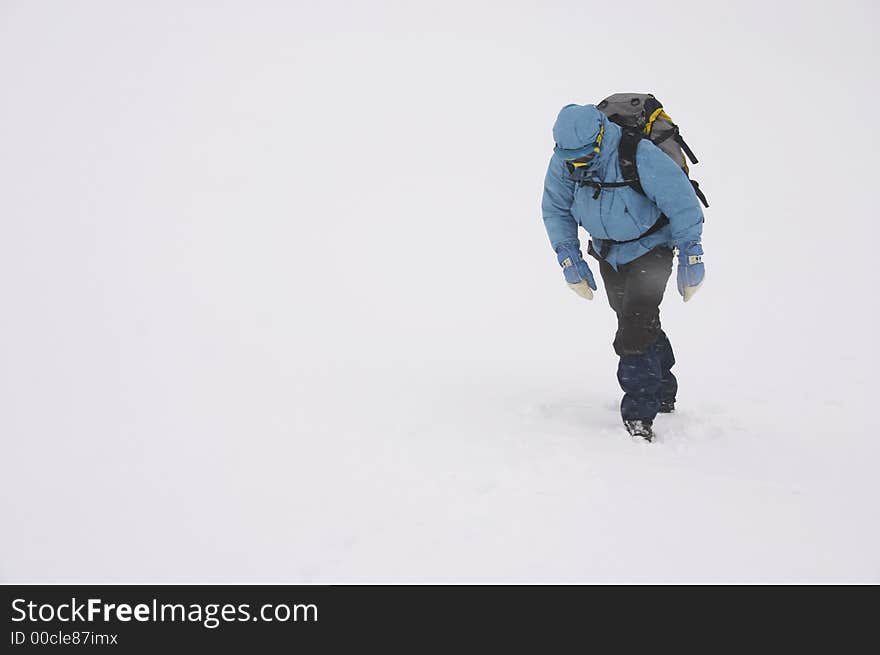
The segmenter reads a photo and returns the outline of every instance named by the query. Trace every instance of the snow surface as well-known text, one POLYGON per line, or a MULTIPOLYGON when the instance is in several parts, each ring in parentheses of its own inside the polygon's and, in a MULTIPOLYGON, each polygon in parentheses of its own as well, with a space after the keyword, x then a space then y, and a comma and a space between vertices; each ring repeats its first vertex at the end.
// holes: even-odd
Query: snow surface
POLYGON ((876 192, 877 10, 872 2, 665 3, 525 2, 352 3, 184 2, 117 3, 108 1, 0 3, 0 222, 0 582, 879 582, 880 524, 878 520, 876 192), (662 316, 679 360, 679 413, 657 418, 657 444, 634 444, 619 425, 612 315, 601 289, 591 304, 567 290, 540 221, 540 194, 558 108, 625 90, 651 90, 664 102, 702 161, 693 171, 712 203, 705 229, 707 284, 684 306, 670 281, 662 316))

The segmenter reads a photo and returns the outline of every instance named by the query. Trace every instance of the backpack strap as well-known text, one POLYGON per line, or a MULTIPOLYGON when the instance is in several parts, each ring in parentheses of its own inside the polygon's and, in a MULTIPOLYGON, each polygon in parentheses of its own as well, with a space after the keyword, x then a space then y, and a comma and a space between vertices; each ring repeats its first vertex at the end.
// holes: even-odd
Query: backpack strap
POLYGON ((601 239, 601 245, 598 251, 596 250, 592 240, 588 243, 588 253, 599 259, 606 259, 611 247, 611 246, 636 242, 647 236, 653 234, 669 224, 668 217, 661 213, 656 222, 644 232, 637 237, 632 239, 620 241, 609 239, 601 239))
POLYGON ((691 160, 692 164, 697 164, 698 160, 690 148, 681 136, 676 126, 674 139, 679 145, 688 157, 691 160))
POLYGON ((636 152, 639 141, 644 137, 641 131, 623 127, 618 150, 618 155, 623 181, 617 182, 604 182, 588 180, 581 180, 577 182, 582 186, 586 186, 596 189, 592 198, 597 200, 603 188, 616 188, 629 186, 642 195, 646 195, 640 183, 636 162, 636 152))
POLYGON ((699 199, 704 206, 708 209, 709 205, 707 199, 705 195, 699 188, 698 182, 694 180, 690 180, 696 194, 699 199))
MULTIPOLYGON (((621 171, 625 182, 616 184, 603 183, 602 186, 629 186, 639 193, 646 195, 641 185, 636 162, 636 151, 640 140, 646 137, 640 132, 627 128, 622 128, 622 134, 618 152, 621 171)), ((670 136, 679 144, 690 159, 692 163, 696 164, 697 160, 693 153, 681 137, 677 125, 673 131, 653 143, 657 145, 670 136)), ((705 207, 709 207, 706 197, 700 189, 696 181, 690 180, 698 198, 705 207)), ((598 197, 599 188, 593 197, 598 197)))
POLYGON ((632 181, 628 180, 617 182, 606 182, 587 180, 581 180, 577 182, 581 186, 585 186, 596 189, 593 195, 593 200, 598 199, 603 188, 615 188, 631 186, 632 181))
POLYGON ((622 133, 618 151, 619 163, 622 175, 626 184, 642 195, 646 195, 640 182, 636 162, 636 151, 639 143, 643 137, 643 133, 634 129, 622 128, 622 133))

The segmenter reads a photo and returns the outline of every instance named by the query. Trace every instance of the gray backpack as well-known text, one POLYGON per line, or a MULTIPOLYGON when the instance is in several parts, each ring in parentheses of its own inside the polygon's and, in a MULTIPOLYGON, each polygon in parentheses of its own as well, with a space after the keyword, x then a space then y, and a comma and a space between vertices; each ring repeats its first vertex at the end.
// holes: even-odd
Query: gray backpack
MULTIPOLYGON (((596 186, 596 197, 603 186, 630 186, 638 192, 644 194, 639 179, 635 155, 638 143, 643 138, 647 138, 662 150, 680 166, 686 175, 690 175, 685 155, 693 165, 699 162, 681 135, 678 127, 664 110, 662 104, 651 94, 627 93, 618 93, 607 97, 595 106, 624 130, 618 150, 621 170, 624 180, 620 183, 586 183, 587 186, 596 186)), ((696 194, 704 206, 708 208, 708 203, 697 182, 691 179, 696 194)))

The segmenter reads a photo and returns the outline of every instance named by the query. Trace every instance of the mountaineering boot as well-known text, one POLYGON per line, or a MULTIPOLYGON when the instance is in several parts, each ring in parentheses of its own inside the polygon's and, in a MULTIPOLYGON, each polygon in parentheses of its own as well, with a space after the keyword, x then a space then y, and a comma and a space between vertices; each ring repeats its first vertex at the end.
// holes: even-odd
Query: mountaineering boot
POLYGON ((658 408, 659 413, 673 413, 675 410, 675 400, 671 401, 660 401, 659 406, 659 410, 658 408))
POLYGON ((644 420, 624 420, 624 425, 631 436, 640 437, 649 442, 653 441, 654 435, 652 428, 652 421, 644 420))

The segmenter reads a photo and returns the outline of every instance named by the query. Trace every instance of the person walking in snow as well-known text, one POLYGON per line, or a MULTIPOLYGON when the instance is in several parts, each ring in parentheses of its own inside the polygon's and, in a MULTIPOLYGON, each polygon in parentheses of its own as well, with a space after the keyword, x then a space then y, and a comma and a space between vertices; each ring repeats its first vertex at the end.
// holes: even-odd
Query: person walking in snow
POLYGON ((610 305, 617 315, 618 326, 612 346, 619 357, 617 377, 624 394, 620 409, 623 422, 629 434, 653 441, 653 423, 657 413, 674 411, 678 384, 671 370, 675 362, 671 343, 661 327, 659 308, 672 267, 674 247, 678 252, 677 287, 684 300, 688 302, 704 280, 703 250, 701 243, 703 215, 699 199, 686 173, 664 152, 645 137, 635 143, 635 164, 642 193, 624 182, 618 150, 625 131, 593 105, 568 105, 561 110, 552 129, 556 145, 546 174, 541 208, 546 231, 568 284, 579 296, 591 301, 597 288, 592 272, 583 257, 577 230, 581 226, 592 236, 587 253, 597 259, 610 305))

